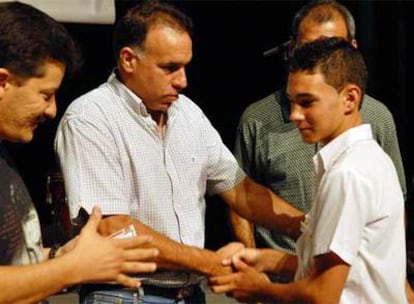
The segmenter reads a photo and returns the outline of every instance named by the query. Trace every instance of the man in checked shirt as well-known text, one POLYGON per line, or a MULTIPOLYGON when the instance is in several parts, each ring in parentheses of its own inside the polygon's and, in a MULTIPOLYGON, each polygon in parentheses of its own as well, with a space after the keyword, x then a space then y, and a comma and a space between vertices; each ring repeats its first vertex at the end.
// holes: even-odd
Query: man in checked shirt
POLYGON ((118 65, 106 83, 78 98, 69 106, 60 123, 55 140, 55 146, 63 173, 72 217, 76 217, 81 207, 90 212, 93 205, 97 202, 108 219, 100 231, 108 235, 128 223, 133 223, 140 234, 149 234, 160 251, 158 258, 158 269, 165 269, 146 277, 140 290, 127 290, 117 285, 84 285, 81 290, 81 303, 95 303, 107 297, 114 298, 121 303, 130 303, 138 299, 144 303, 204 303, 204 295, 199 285, 200 279, 205 276, 229 273, 232 268, 221 265, 221 259, 233 250, 230 246, 218 253, 203 249, 204 243, 205 193, 218 195, 244 217, 267 226, 283 230, 286 217, 296 217, 298 227, 303 214, 267 190, 247 177, 210 122, 199 107, 179 91, 187 87, 186 67, 192 58, 191 20, 171 5, 151 1, 132 7, 116 25, 114 36, 114 48, 118 65))

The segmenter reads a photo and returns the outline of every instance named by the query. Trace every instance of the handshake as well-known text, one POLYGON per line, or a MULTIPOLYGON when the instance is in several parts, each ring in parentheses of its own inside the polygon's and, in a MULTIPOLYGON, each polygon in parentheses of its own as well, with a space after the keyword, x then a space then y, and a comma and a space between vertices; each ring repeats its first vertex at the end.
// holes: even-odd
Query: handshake
POLYGON ((80 214, 81 222, 75 221, 79 228, 80 234, 60 249, 56 256, 72 256, 72 260, 85 264, 76 268, 84 270, 80 273, 79 282, 114 282, 129 288, 138 288, 141 284, 140 279, 129 275, 134 274, 151 273, 159 269, 192 271, 206 276, 213 292, 225 294, 243 302, 253 302, 263 301, 263 297, 259 296, 261 292, 270 282, 265 272, 275 272, 292 278, 296 264, 292 264, 292 272, 283 272, 283 266, 289 264, 288 254, 271 249, 261 249, 245 248, 243 244, 234 242, 223 247, 215 252, 175 242, 138 221, 126 215, 109 216, 103 219, 99 208, 95 207, 89 217, 86 212, 80 214), (139 236, 135 231, 139 230, 139 236), (84 227, 82 221, 86 223, 84 227))
POLYGON ((223 267, 231 267, 231 273, 217 275, 209 277, 209 284, 212 291, 219 294, 224 293, 228 296, 235 297, 238 301, 252 303, 274 301, 272 298, 264 298, 263 295, 271 282, 265 273, 275 273, 284 280, 292 280, 296 269, 296 258, 283 252, 272 249, 265 249, 245 248, 242 243, 230 243, 216 251, 223 258, 222 263, 223 267))

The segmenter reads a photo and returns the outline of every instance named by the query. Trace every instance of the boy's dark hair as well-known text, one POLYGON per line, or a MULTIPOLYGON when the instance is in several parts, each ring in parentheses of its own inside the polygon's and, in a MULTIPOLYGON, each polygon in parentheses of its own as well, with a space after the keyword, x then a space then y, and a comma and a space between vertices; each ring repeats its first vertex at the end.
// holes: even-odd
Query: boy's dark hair
POLYGON ((341 38, 335 37, 330 38, 323 38, 307 43, 295 50, 294 54, 290 62, 289 69, 290 73, 301 71, 319 72, 324 75, 325 82, 333 87, 339 92, 348 84, 354 84, 358 86, 364 95, 366 87, 367 79, 368 75, 366 65, 362 55, 353 45, 341 38))
POLYGON ((49 59, 55 60, 65 64, 67 74, 71 75, 80 67, 81 63, 79 49, 64 26, 55 20, 39 10, 29 5, 18 2, 6 2, 0 4, 0 67, 5 68, 17 76, 27 79, 28 78, 41 76, 44 72, 42 68, 45 61, 49 59))

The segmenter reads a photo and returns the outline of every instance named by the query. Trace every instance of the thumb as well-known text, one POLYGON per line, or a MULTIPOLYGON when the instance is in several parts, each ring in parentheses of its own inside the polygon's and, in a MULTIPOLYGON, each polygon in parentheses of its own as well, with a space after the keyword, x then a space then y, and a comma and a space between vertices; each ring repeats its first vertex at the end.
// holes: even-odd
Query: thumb
POLYGON ((98 227, 98 225, 102 217, 102 213, 100 208, 96 206, 92 209, 92 212, 90 216, 89 217, 88 221, 84 227, 83 230, 96 232, 98 227))
POLYGON ((223 266, 229 266, 233 263, 232 262, 231 258, 225 258, 227 259, 223 259, 222 262, 221 262, 223 266))
POLYGON ((232 262, 233 262, 234 267, 238 270, 242 270, 249 267, 248 265, 239 258, 238 257, 234 257, 232 262))

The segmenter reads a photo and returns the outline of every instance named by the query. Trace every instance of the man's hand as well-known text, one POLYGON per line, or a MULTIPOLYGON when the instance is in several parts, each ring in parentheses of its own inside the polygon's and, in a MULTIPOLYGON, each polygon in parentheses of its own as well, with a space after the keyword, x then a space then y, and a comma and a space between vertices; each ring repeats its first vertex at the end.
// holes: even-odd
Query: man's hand
POLYGON ((227 266, 230 265, 234 265, 240 261, 241 261, 251 267, 255 268, 258 272, 262 272, 269 269, 266 269, 266 263, 265 258, 262 253, 262 250, 258 249, 248 248, 244 248, 234 253, 231 257, 224 260, 223 261, 223 265, 227 266))
POLYGON ((233 297, 242 302, 257 302, 261 300, 260 298, 261 290, 268 284, 272 284, 264 273, 261 273, 249 266, 239 259, 235 259, 233 265, 236 272, 228 275, 218 276, 210 278, 211 289, 216 293, 226 293, 226 295, 233 297))
POLYGON ((101 212, 99 208, 95 207, 87 223, 76 240, 71 242, 63 247, 65 254, 61 257, 71 258, 77 265, 76 269, 82 270, 79 274, 79 281, 84 282, 113 281, 128 287, 136 287, 140 285, 139 280, 126 275, 126 273, 132 273, 153 272, 157 269, 154 261, 158 254, 158 250, 154 248, 148 248, 151 244, 151 237, 147 236, 140 236, 132 238, 120 239, 105 238, 97 232, 99 224, 101 220, 101 212))
POLYGON ((245 248, 244 244, 237 242, 232 242, 222 247, 215 252, 224 260, 225 259, 231 259, 232 256, 241 250, 245 248))

